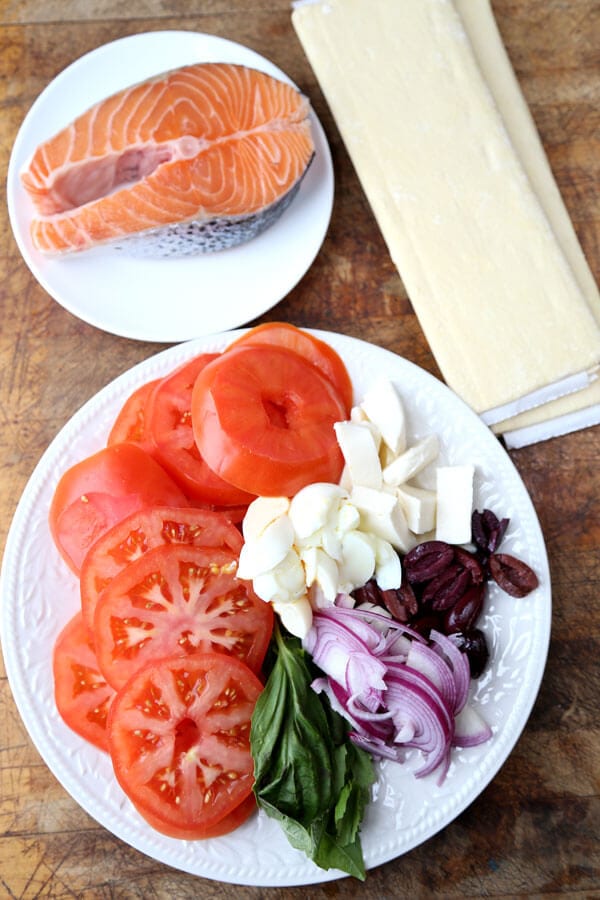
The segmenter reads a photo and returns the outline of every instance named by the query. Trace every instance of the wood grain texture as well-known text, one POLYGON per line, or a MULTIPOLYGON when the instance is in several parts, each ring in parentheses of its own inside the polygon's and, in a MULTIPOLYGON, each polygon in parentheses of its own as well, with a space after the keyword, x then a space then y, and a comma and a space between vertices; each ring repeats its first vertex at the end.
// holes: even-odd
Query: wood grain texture
MULTIPOLYGON (((194 878, 148 859, 98 826, 63 790, 43 763, 22 725, 3 668, 0 674, 0 897, 15 898, 218 898, 348 898, 553 896, 600 897, 600 593, 600 521, 599 428, 594 428, 510 453, 536 506, 547 544, 553 583, 553 633, 546 673, 529 722, 507 763, 479 798, 444 831, 403 857, 371 871, 364 886, 350 879, 303 888, 261 890, 194 878)), ((381 237, 318 86, 291 27, 289 0, 128 0, 10 0, 0 5, 0 167, 4 178, 13 141, 28 107, 53 77, 75 58, 109 40, 146 30, 183 29, 213 33, 247 44, 285 70, 310 97, 331 144, 336 178, 336 197, 330 228, 317 260, 295 289, 263 319, 284 319, 298 325, 336 330, 371 341, 408 358, 439 377, 439 373, 381 237)), ((1 206, 0 223, 0 551, 21 492, 44 449, 72 414, 107 382, 163 347, 119 338, 91 328, 62 309, 37 284, 22 261, 11 234, 6 209, 1 206)), ((494 0, 498 23, 581 241, 597 279, 600 275, 600 5, 599 0, 494 0)))

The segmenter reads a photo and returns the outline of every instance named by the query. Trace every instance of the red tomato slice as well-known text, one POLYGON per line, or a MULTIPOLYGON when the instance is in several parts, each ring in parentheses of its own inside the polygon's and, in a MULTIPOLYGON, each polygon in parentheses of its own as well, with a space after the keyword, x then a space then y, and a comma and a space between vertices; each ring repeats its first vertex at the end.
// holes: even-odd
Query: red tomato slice
POLYGON ((83 618, 88 628, 93 631, 95 608, 99 594, 122 569, 148 551, 161 545, 180 544, 208 547, 215 547, 230 551, 238 557, 243 541, 240 532, 222 512, 192 508, 150 507, 134 513, 115 525, 93 544, 82 563, 80 577, 80 590, 83 618))
POLYGON ((96 651, 101 670, 111 685, 118 691, 139 667, 150 660, 173 655, 181 656, 199 651, 223 651, 242 660, 255 672, 261 667, 272 632, 273 616, 271 606, 258 598, 249 583, 236 579, 237 555, 229 551, 172 544, 155 548, 127 566, 110 583, 98 598, 94 620, 96 651))
POLYGON ((267 496, 283 495, 291 496, 307 484, 320 481, 337 482, 342 472, 343 460, 333 428, 333 423, 348 418, 344 401, 317 368, 296 353, 282 347, 245 345, 225 352, 201 371, 195 384, 192 401, 192 421, 195 438, 202 456, 220 477, 249 492, 267 496))
POLYGON ((140 813, 158 830, 173 837, 201 838, 215 833, 214 829, 244 803, 243 813, 250 813, 248 801, 253 786, 253 763, 249 743, 251 716, 263 685, 246 665, 224 653, 197 653, 186 657, 165 658, 141 667, 118 694, 112 706, 108 727, 110 752, 117 780, 140 813))
POLYGON ((195 840, 219 837, 231 832, 241 825, 257 808, 255 796, 251 794, 229 813, 209 828, 195 825, 190 828, 175 825, 171 823, 166 827, 162 820, 145 809, 135 806, 139 813, 154 829, 171 837, 186 840, 195 840))
POLYGON ((322 372, 335 387, 345 403, 347 418, 353 405, 353 386, 344 362, 339 355, 330 345, 311 334, 291 324, 282 322, 262 323, 251 329, 232 343, 230 349, 242 345, 274 345, 290 349, 309 360, 322 372))
POLYGON ((92 641, 80 613, 77 613, 67 624, 56 639, 53 655, 53 671, 55 700, 59 714, 72 730, 100 749, 108 751, 107 724, 108 711, 115 695, 114 689, 107 684, 105 678, 100 672, 92 641))
POLYGON ((151 453, 153 448, 152 442, 148 435, 146 424, 146 406, 149 396, 161 379, 155 379, 144 384, 138 388, 128 397, 116 418, 108 437, 107 444, 111 445, 116 443, 129 442, 142 446, 146 451, 151 453))
POLYGON ((201 354, 179 368, 160 382, 148 400, 146 409, 148 430, 152 438, 155 457, 180 485, 190 499, 196 502, 225 506, 248 505, 254 497, 221 479, 204 461, 194 440, 191 418, 191 403, 193 386, 198 375, 208 363, 218 358, 219 354, 201 354))
POLYGON ((188 506, 189 502, 182 491, 160 465, 139 446, 123 443, 110 446, 74 465, 63 474, 54 493, 49 514, 49 523, 52 536, 61 555, 72 570, 78 575, 85 555, 93 543, 113 525, 135 511, 147 506, 188 506))

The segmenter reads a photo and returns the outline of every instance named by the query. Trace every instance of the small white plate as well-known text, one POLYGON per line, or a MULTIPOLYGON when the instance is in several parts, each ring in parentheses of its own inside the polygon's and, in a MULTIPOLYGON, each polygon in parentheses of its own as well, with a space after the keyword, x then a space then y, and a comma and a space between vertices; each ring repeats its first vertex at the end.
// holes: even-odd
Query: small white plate
MULTIPOLYGON (((54 705, 51 658, 56 635, 80 606, 78 584, 56 552, 48 530, 47 513, 57 481, 66 468, 103 446, 115 416, 128 395, 141 384, 165 374, 197 353, 220 351, 235 334, 210 336, 165 350, 121 375, 90 400, 63 428, 40 460, 23 494, 8 535, 0 585, 0 632, 9 682, 23 721, 45 762, 72 797, 104 827, 148 856, 184 871, 223 882, 268 886, 282 886, 315 883, 342 877, 342 872, 321 870, 288 843, 278 824, 260 812, 227 837, 195 842, 173 840, 156 833, 140 818, 115 782, 109 757, 77 737, 61 720, 54 705)), ((413 755, 404 766, 386 761, 378 766, 378 779, 363 823, 362 842, 367 869, 407 852, 444 828, 478 796, 509 756, 529 716, 544 672, 550 633, 551 613, 550 575, 542 533, 526 489, 506 452, 479 418, 441 382, 409 362, 389 352, 353 338, 318 331, 313 333, 330 343, 345 360, 358 398, 384 373, 398 386, 405 404, 411 441, 435 431, 441 440, 441 461, 446 464, 474 463, 476 467, 475 507, 488 507, 511 522, 501 549, 526 561, 538 574, 540 586, 526 598, 514 600, 491 583, 481 621, 490 645, 490 663, 484 675, 472 686, 472 703, 493 729, 493 737, 483 746, 454 752, 448 776, 440 788, 435 776, 417 780, 410 771, 420 759, 413 755)))
POLYGON ((322 126, 312 111, 311 120, 316 154, 296 197, 278 221, 255 239, 229 250, 182 259, 136 259, 107 246, 60 257, 48 257, 34 249, 29 232, 33 208, 18 176, 37 146, 98 101, 127 86, 164 71, 197 62, 230 62, 254 67, 291 84, 289 77, 266 59, 247 47, 212 35, 181 31, 142 33, 109 43, 81 57, 57 76, 34 102, 18 133, 10 159, 7 182, 9 216, 17 244, 31 272, 46 291, 69 312, 96 327, 124 337, 157 342, 178 342, 244 325, 273 307, 296 285, 313 262, 326 234, 333 204, 334 182, 331 154, 322 126))

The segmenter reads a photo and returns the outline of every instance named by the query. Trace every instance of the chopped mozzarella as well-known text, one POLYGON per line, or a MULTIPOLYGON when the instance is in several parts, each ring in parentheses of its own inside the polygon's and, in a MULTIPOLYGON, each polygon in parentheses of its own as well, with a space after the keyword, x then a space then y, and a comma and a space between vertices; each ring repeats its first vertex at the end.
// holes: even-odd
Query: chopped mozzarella
POLYGON ((402 582, 402 572, 400 558, 388 541, 377 538, 376 541, 375 552, 376 556, 375 577, 378 586, 383 590, 395 589, 400 587, 402 582))
POLYGON ((436 472, 437 482, 437 500, 436 539, 453 544, 465 544, 471 540, 471 521, 473 498, 474 465, 459 465, 438 467, 436 472))
POLYGON ((355 588, 363 585, 373 576, 375 569, 375 542, 370 535, 360 531, 351 531, 344 535, 343 542, 342 559, 339 567, 340 589, 348 593, 355 588))
POLYGON ((282 561, 275 567, 256 576, 253 580, 253 586, 257 595, 266 602, 287 603, 294 602, 306 594, 306 588, 304 568, 297 553, 292 549, 282 561))
POLYGON ((272 521, 258 534, 253 534, 247 529, 247 537, 240 553, 238 568, 238 577, 250 579, 278 565, 286 556, 294 541, 294 530, 288 515, 284 514, 272 521))
POLYGON ((265 528, 281 516, 288 512, 290 504, 290 500, 285 497, 257 497, 248 507, 242 523, 242 532, 245 540, 253 540, 263 532, 265 528))
POLYGON ((400 397, 394 386, 389 380, 382 378, 373 387, 368 390, 360 404, 369 421, 376 426, 385 444, 396 456, 406 450, 406 424, 404 408, 400 397))
POLYGON ((410 532, 403 510, 396 496, 389 491, 372 489, 359 486, 352 489, 351 500, 358 509, 361 516, 361 529, 389 542, 393 547, 402 552, 408 552, 415 543, 414 537, 410 532))
POLYGON ((296 534, 300 539, 305 538, 327 525, 338 510, 341 502, 347 497, 346 491, 339 485, 327 483, 313 483, 301 489, 292 499, 289 506, 289 516, 296 534))
POLYGON ((281 604, 273 603, 274 610, 279 616, 284 627, 292 634, 302 639, 306 637, 312 625, 312 609, 310 603, 305 596, 293 602, 281 604))
POLYGON ((378 452, 378 446, 371 430, 368 425, 349 421, 335 423, 334 427, 338 443, 341 450, 353 485, 362 485, 378 489, 382 484, 382 475, 378 452))
POLYGON ((300 559, 304 565, 306 586, 310 588, 316 585, 320 588, 321 595, 328 605, 332 605, 339 591, 339 574, 337 562, 327 553, 319 547, 311 547, 301 552, 300 559))
POLYGON ((396 488, 396 494, 405 514, 410 530, 416 534, 424 534, 433 530, 435 526, 436 512, 436 495, 435 491, 406 484, 402 484, 396 488))
POLYGON ((353 505, 362 513, 371 513, 375 515, 386 515, 391 513, 397 503, 397 500, 393 493, 383 490, 379 490, 368 487, 357 485, 353 489, 350 495, 350 499, 353 505))
POLYGON ((383 470, 383 479, 386 484, 401 485, 412 478, 429 464, 435 460, 439 452, 439 440, 435 434, 431 434, 407 449, 383 470))

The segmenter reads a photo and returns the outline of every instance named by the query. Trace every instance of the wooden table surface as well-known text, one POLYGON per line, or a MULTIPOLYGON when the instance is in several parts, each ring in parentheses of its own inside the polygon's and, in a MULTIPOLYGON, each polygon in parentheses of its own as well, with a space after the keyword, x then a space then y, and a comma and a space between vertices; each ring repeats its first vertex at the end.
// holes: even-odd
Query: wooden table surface
MULTIPOLYGON (((364 886, 349 878, 308 888, 263 889, 230 885, 189 876, 147 858, 100 827, 66 794, 37 753, 19 717, 4 670, 0 682, 0 897, 162 898, 365 897, 548 896, 564 892, 580 897, 600 897, 600 603, 598 587, 600 568, 600 430, 593 428, 510 453, 536 507, 547 545, 553 583, 553 630, 546 673, 531 718, 506 764, 474 803, 441 833, 408 854, 371 871, 364 886)), ((330 228, 319 255, 304 278, 264 319, 283 319, 295 324, 344 332, 392 350, 439 376, 435 363, 397 275, 315 79, 293 31, 289 0, 5 0, 0 5, 0 164, 5 174, 13 141, 31 103, 55 75, 77 57, 107 41, 144 31, 180 29, 212 33, 247 44, 285 70, 309 96, 329 138, 335 167, 336 197, 330 228)), ((13 239, 5 209, 0 210, 0 550, 19 498, 43 450, 77 409, 111 379, 165 346, 115 337, 80 322, 51 299, 30 274, 13 239)), ((595 277, 600 273, 600 0, 494 0, 497 20, 595 277)))

